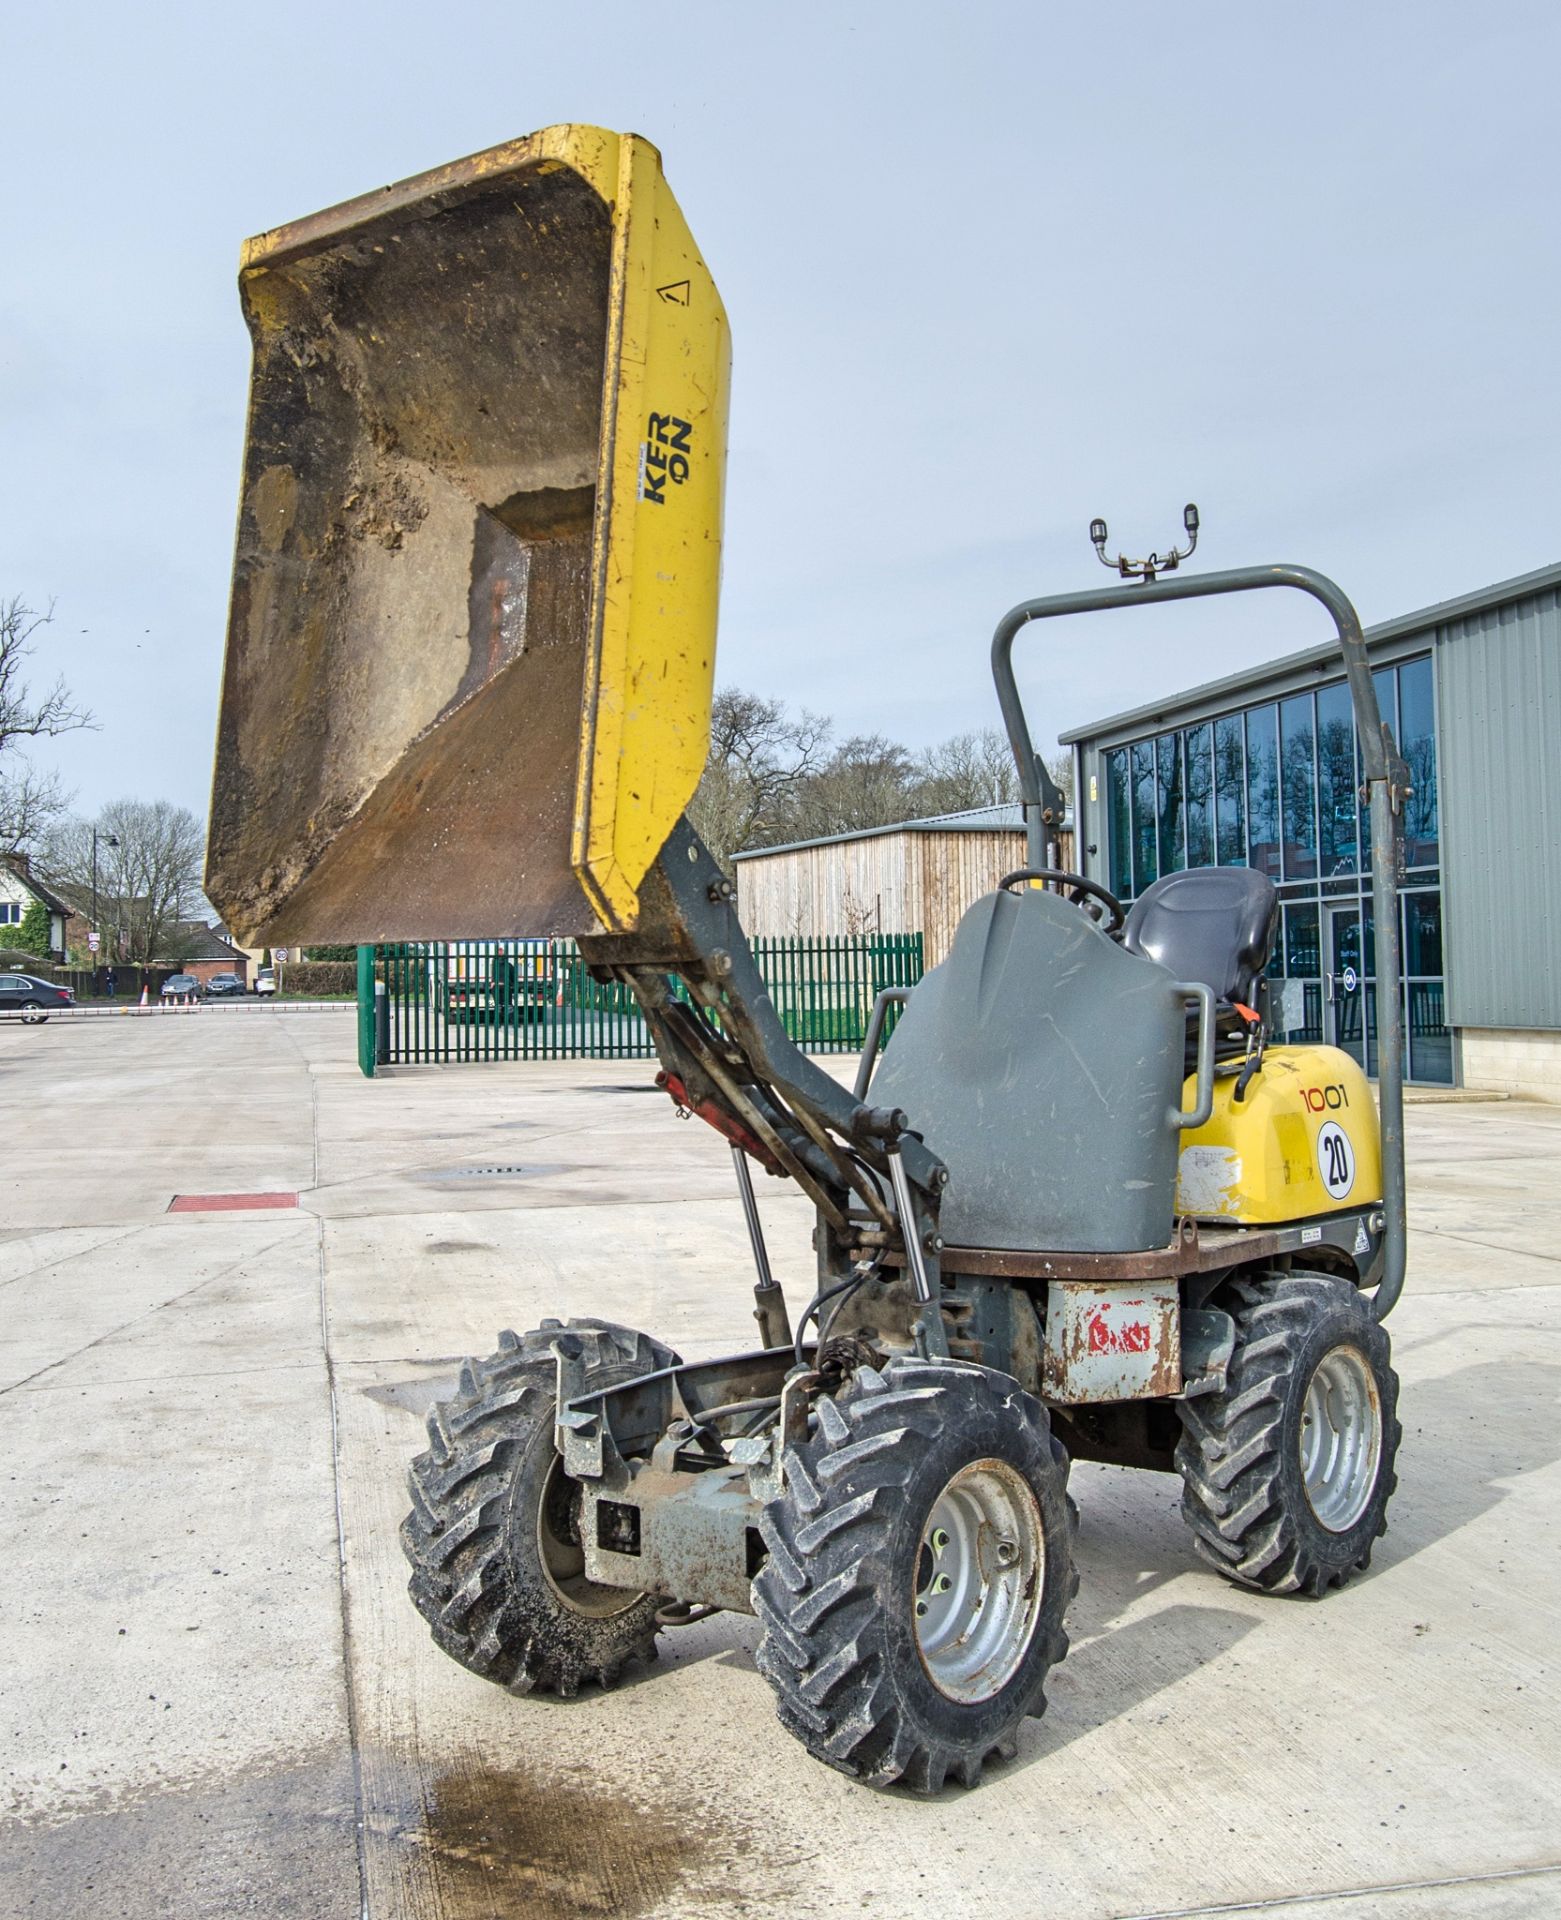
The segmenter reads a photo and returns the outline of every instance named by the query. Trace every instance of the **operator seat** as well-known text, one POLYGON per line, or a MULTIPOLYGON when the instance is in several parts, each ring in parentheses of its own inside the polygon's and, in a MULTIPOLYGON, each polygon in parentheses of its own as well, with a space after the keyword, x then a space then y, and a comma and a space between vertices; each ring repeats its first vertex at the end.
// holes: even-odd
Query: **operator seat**
MULTIPOLYGON (((1259 1011, 1260 984, 1274 944, 1280 908, 1275 885, 1267 876, 1243 867, 1203 867, 1166 875, 1146 888, 1129 910, 1120 939, 1124 950, 1163 964, 1177 980, 1207 983, 1216 998, 1216 1057, 1244 1050, 1249 1024, 1237 1008, 1259 1011)), ((1195 1053, 1194 1037, 1189 1033, 1189 1062, 1195 1053)))

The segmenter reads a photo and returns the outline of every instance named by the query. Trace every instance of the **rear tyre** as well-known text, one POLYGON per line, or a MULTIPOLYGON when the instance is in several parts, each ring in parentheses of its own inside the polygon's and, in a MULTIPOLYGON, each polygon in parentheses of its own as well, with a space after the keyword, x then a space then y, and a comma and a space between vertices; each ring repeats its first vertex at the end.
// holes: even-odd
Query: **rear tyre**
POLYGON ((401 1543, 412 1569, 408 1591, 440 1648, 472 1672, 518 1692, 545 1690, 571 1697, 587 1680, 610 1686, 629 1660, 654 1657, 656 1598, 586 1580, 576 1521, 578 1497, 555 1448, 556 1365, 551 1344, 567 1333, 584 1343, 589 1387, 610 1386, 678 1362, 671 1350, 645 1336, 598 1320, 576 1319, 521 1336, 502 1333, 497 1354, 464 1364, 456 1397, 433 1406, 428 1417, 429 1449, 414 1459, 408 1472, 412 1508, 401 1528, 401 1543))
POLYGON ((1396 1414, 1399 1381, 1391 1365, 1389 1338, 1353 1285, 1335 1278, 1300 1273, 1243 1278, 1233 1283, 1226 1304, 1236 1319, 1237 1336, 1224 1391, 1177 1403, 1183 1430, 1176 1457, 1183 1483, 1183 1510, 1200 1556, 1230 1581, 1259 1591, 1319 1596, 1367 1568, 1375 1540, 1386 1530, 1386 1509, 1396 1485, 1394 1466, 1401 1430, 1396 1414))
POLYGON ((30 1000, 22 1003, 22 1018, 24 1024, 35 1025, 47 1023, 48 1015, 43 1009, 41 1003, 36 1000, 30 1000))
POLYGON ((989 1755, 1012 1756, 1023 1719, 1044 1710, 1044 1679, 1068 1649, 1062 1616, 1077 1587, 1066 1491, 1066 1455, 1051 1437, 1045 1408, 1005 1376, 969 1365, 895 1359, 882 1371, 861 1367, 837 1398, 820 1398, 811 1436, 785 1452, 785 1491, 765 1509, 760 1529, 769 1555, 751 1590, 763 1633, 755 1661, 775 1691, 779 1719, 817 1758, 856 1778, 935 1794, 950 1776, 975 1787, 989 1755))

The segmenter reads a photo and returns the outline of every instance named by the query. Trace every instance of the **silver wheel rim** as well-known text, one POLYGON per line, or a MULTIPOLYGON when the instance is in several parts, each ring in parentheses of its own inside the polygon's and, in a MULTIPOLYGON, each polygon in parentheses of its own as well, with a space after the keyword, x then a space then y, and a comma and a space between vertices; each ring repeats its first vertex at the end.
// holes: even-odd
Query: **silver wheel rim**
POLYGON ((1300 1461, 1308 1501, 1317 1520, 1329 1531, 1343 1534, 1356 1524, 1367 1508, 1376 1483, 1381 1457, 1382 1417, 1376 1381, 1364 1355, 1353 1346, 1337 1346, 1319 1360, 1306 1389, 1299 1438, 1300 1461))
POLYGON ((1032 1488, 1015 1467, 994 1458, 964 1466, 948 1483, 931 1510, 919 1544, 913 1603, 918 1650, 932 1683, 947 1697, 963 1703, 982 1702, 998 1694, 1016 1672, 1035 1635, 1045 1584, 1045 1546, 1040 1509, 1032 1488))
POLYGON ((554 1456, 537 1510, 537 1544, 540 1563, 545 1577, 557 1600, 570 1611, 587 1618, 606 1619, 631 1610, 644 1598, 644 1594, 594 1583, 585 1575, 583 1551, 578 1541, 577 1506, 566 1521, 561 1499, 565 1492, 562 1459, 554 1456))

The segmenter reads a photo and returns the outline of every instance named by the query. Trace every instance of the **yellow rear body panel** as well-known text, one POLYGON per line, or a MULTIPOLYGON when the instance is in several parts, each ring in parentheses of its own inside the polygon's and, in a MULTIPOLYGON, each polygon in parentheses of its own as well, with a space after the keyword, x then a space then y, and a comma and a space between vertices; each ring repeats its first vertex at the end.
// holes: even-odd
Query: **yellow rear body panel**
MULTIPOLYGON (((1179 1161, 1177 1212, 1194 1218, 1251 1225, 1271 1225, 1375 1205, 1382 1199, 1379 1123, 1374 1095, 1362 1069, 1346 1052, 1322 1046, 1270 1046, 1241 1103, 1235 1101, 1236 1074, 1216 1077, 1213 1114, 1206 1125, 1184 1136, 1179 1161)), ((1184 1090, 1184 1107, 1194 1105, 1194 1081, 1189 1077, 1184 1090)))
POLYGON ((721 300, 649 144, 630 136, 620 146, 608 350, 610 387, 604 408, 593 559, 598 629, 587 666, 572 863, 602 922, 612 930, 636 925, 637 888, 695 791, 708 755, 719 585, 730 358, 728 325, 721 300))

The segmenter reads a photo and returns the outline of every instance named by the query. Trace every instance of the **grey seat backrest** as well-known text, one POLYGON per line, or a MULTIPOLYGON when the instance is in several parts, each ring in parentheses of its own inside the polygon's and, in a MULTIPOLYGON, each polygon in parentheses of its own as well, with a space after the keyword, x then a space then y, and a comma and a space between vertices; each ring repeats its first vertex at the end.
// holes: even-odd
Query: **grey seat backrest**
POLYGON ((1181 1105, 1185 1005, 1165 969, 1114 944, 1077 907, 1048 892, 997 892, 974 903, 960 923, 949 956, 914 990, 871 1086, 874 1106, 898 1106, 950 1169, 939 1222, 945 1242, 994 1248, 1123 1251, 1166 1244, 1173 1224, 1177 1136, 1168 1116, 1181 1105))
POLYGON ((1164 876, 1145 889, 1129 910, 1121 937, 1124 950, 1162 963, 1178 980, 1204 982, 1219 1000, 1254 1007, 1259 982, 1270 957, 1278 921, 1278 892, 1269 877, 1243 867, 1197 868, 1164 876))

